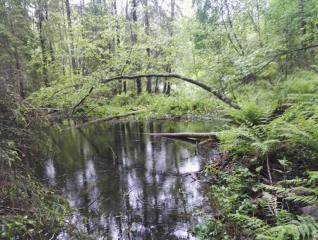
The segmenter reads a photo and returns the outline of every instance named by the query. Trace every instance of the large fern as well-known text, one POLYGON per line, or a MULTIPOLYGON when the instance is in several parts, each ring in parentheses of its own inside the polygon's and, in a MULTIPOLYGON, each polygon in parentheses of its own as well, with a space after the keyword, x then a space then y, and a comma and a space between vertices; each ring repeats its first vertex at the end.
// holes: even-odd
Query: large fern
POLYGON ((312 240, 317 239, 318 235, 317 236, 318 230, 318 223, 312 218, 308 217, 304 217, 298 216, 297 219, 293 220, 286 224, 265 229, 265 231, 261 232, 259 231, 256 235, 256 239, 259 240, 312 240))
POLYGON ((315 184, 314 184, 317 178, 318 173, 314 171, 310 171, 308 175, 308 179, 303 179, 285 180, 278 182, 274 185, 269 185, 263 184, 264 190, 273 193, 277 194, 279 198, 287 200, 291 202, 298 203, 305 205, 309 205, 318 204, 318 189, 315 184))
POLYGON ((242 235, 246 236, 253 239, 262 240, 312 240, 316 239, 318 231, 318 224, 313 218, 309 217, 305 217, 299 216, 294 219, 289 221, 284 224, 277 225, 272 227, 268 224, 258 218, 240 214, 238 213, 229 215, 230 220, 236 224, 242 231, 242 235))

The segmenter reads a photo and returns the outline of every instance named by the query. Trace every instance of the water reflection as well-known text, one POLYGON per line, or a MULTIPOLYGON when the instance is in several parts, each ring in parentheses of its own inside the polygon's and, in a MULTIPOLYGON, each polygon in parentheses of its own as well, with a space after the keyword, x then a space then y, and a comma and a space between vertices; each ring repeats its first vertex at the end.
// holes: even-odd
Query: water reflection
MULTIPOLYGON (((197 212, 205 203, 201 184, 195 173, 202 169, 204 163, 200 157, 195 155, 195 147, 185 143, 176 142, 162 138, 154 138, 144 133, 150 132, 177 131, 181 128, 190 127, 185 123, 178 123, 157 122, 141 123, 135 122, 133 123, 123 123, 99 125, 83 129, 75 129, 63 132, 51 130, 49 140, 53 149, 47 157, 47 161, 43 173, 43 178, 48 179, 48 184, 53 185, 62 191, 72 206, 79 208, 80 212, 71 219, 79 228, 88 233, 93 234, 99 239, 195 239, 191 234, 191 227, 201 220, 197 212)), ((208 128, 201 123, 195 123, 194 127, 208 128)), ((65 235, 60 235, 60 239, 68 239, 65 235)))

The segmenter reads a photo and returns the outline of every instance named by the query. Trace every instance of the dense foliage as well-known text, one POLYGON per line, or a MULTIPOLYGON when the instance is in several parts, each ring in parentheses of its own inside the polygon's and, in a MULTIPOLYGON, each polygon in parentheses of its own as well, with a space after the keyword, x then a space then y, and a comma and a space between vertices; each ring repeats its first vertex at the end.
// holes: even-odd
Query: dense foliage
POLYGON ((48 190, 43 189, 33 178, 16 167, 27 166, 24 138, 24 129, 31 126, 21 123, 33 114, 43 110, 69 117, 76 116, 110 116, 137 110, 144 110, 141 117, 221 114, 231 120, 218 135, 221 153, 226 156, 206 169, 218 178, 211 189, 213 203, 220 213, 209 217, 205 225, 197 226, 194 230, 201 239, 295 239, 315 239, 318 230, 317 211, 318 104, 318 0, 194 0, 192 12, 182 10, 183 3, 176 0, 166 2, 154 0, 128 1, 107 0, 102 1, 38 0, 2 0, 0 4, 0 104, 1 168, 1 217, 6 230, 2 238, 17 235, 27 238, 53 235, 63 228, 63 220, 69 210, 66 203, 48 190), (238 104, 239 109, 233 109, 202 90, 172 78, 138 78, 131 80, 119 79, 108 84, 102 84, 101 80, 116 76, 141 74, 153 72, 166 73, 176 72, 200 81, 215 88, 238 104), (33 210, 31 215, 22 212, 24 208, 33 210), (15 207, 15 202, 26 202, 24 206, 15 207), (12 128, 15 134, 5 133, 12 128))

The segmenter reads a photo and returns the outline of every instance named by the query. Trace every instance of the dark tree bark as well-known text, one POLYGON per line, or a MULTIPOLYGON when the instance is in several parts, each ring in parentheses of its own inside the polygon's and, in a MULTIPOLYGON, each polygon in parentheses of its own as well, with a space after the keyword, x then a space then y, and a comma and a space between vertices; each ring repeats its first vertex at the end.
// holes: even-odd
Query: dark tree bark
POLYGON ((171 86, 170 82, 168 82, 166 92, 164 92, 168 95, 170 95, 171 90, 171 86))
POLYGON ((162 92, 163 93, 167 92, 166 91, 167 86, 167 82, 165 78, 164 83, 163 89, 162 92))
POLYGON ((137 77, 136 80, 136 82, 137 94, 141 94, 142 93, 142 89, 141 78, 137 77))
POLYGON ((127 93, 127 82, 125 81, 123 81, 123 89, 124 93, 127 93))
POLYGON ((152 92, 152 78, 150 77, 147 78, 147 82, 146 89, 149 94, 150 93, 152 92))
POLYGON ((155 93, 158 93, 159 91, 159 80, 160 79, 156 78, 155 85, 155 93))

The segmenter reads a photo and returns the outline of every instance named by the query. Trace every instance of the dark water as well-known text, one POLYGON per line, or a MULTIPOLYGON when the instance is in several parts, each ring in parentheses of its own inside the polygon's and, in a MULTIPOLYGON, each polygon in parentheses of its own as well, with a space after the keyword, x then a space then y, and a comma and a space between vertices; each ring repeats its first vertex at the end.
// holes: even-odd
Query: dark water
MULTIPOLYGON (((48 131, 48 135, 41 140, 41 145, 48 146, 42 151, 45 157, 45 163, 39 168, 38 173, 43 180, 61 192, 69 201, 71 206, 81 209, 68 220, 85 232, 91 234, 97 239, 195 239, 191 232, 193 226, 202 221, 202 208, 209 208, 203 191, 206 186, 198 173, 203 167, 207 160, 199 155, 195 145, 147 135, 148 132, 214 131, 219 124, 208 122, 185 122, 162 121, 158 122, 133 122, 96 125, 82 129, 74 129, 61 132, 53 128, 48 131)), ((61 234, 58 239, 69 239, 67 235, 61 234)))

